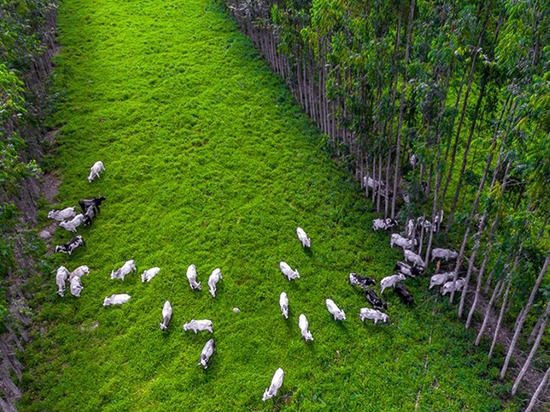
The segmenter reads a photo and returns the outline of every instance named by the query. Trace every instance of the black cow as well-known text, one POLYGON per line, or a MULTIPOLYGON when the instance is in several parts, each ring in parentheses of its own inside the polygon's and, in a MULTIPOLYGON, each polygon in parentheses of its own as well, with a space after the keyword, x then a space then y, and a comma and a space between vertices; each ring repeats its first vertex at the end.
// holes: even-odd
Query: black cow
POLYGON ((79 204, 82 209, 83 214, 84 213, 88 213, 87 212, 90 206, 94 206, 94 211, 98 213, 100 212, 100 206, 102 202, 103 201, 107 199, 103 196, 101 195, 97 197, 92 199, 84 199, 79 201, 79 204))
POLYGON ((71 255, 74 250, 78 247, 81 246, 85 246, 85 243, 81 235, 78 235, 69 242, 55 247, 55 252, 67 253, 67 254, 71 255))
POLYGON ((406 263, 399 261, 398 261, 395 266, 394 270, 398 271, 398 272, 410 277, 414 277, 423 275, 424 271, 424 268, 420 267, 412 267, 406 263))
POLYGON ((378 296, 372 289, 368 288, 367 288, 365 292, 366 300, 372 305, 374 309, 383 310, 387 310, 387 303, 382 301, 378 296))
POLYGON ((353 272, 349 275, 350 284, 353 285, 357 285, 364 289, 367 289, 369 285, 374 285, 377 283, 374 279, 364 276, 359 275, 353 272))
POLYGON ((412 294, 406 289, 406 287, 399 283, 397 283, 394 288, 394 292, 399 296, 401 300, 404 304, 411 305, 414 303, 414 299, 412 294))

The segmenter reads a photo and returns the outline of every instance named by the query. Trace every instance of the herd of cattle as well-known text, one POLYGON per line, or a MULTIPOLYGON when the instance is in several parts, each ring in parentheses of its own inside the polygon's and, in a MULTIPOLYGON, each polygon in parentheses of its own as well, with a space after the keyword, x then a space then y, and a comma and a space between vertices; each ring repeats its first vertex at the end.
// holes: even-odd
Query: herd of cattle
MULTIPOLYGON (((405 263, 400 261, 395 264, 396 274, 382 278, 380 282, 380 296, 371 288, 377 284, 375 279, 352 272, 349 276, 349 284, 358 286, 364 291, 366 300, 373 308, 360 308, 359 315, 361 322, 369 318, 376 324, 380 321, 384 323, 388 322, 387 303, 380 298, 386 289, 392 289, 404 304, 410 305, 414 304, 414 297, 402 283, 409 277, 415 278, 424 274, 427 266, 421 257, 412 251, 418 244, 417 230, 437 231, 443 216, 442 210, 433 224, 423 217, 408 220, 403 237, 399 232, 391 234, 390 247, 397 245, 403 249, 405 263)), ((78 201, 83 213, 77 215, 74 207, 49 212, 48 217, 60 221, 59 226, 71 232, 76 232, 76 227, 90 225, 100 211, 100 207, 105 197, 99 197, 78 201)), ((79 297, 83 287, 80 279, 91 271, 87 266, 81 266, 72 271, 61 265, 56 272, 57 293, 63 298, 67 281, 73 296, 79 297)), ((440 285, 442 295, 463 288, 464 280, 459 278, 453 282, 454 272, 448 272, 433 275, 430 280, 429 290, 440 285)), ((275 396, 283 383, 284 371, 280 367, 274 374, 270 387, 266 389, 263 397, 264 401, 275 396)), ((196 333, 203 331, 213 332, 213 322, 207 319, 197 320, 193 319, 182 326, 185 331, 192 330, 196 333)), ((55 247, 55 252, 70 254, 77 248, 86 244, 80 234, 69 242, 55 247)), ((116 270, 111 271, 111 278, 124 280, 125 276, 137 270, 134 260, 129 260, 116 270)), ((214 338, 206 342, 201 352, 199 363, 205 370, 215 350, 214 338)), ((432 261, 437 260, 439 265, 441 260, 457 259, 457 252, 447 249, 435 248, 432 252, 432 261)), ((346 315, 332 299, 326 299, 326 308, 336 321, 346 320, 346 315)), ((309 323, 305 314, 301 312, 298 322, 298 326, 305 341, 313 341, 313 336, 309 328, 309 323)), ((386 230, 397 227, 398 221, 386 218, 373 220, 373 231, 386 230)), ((131 296, 127 294, 114 294, 104 299, 103 306, 120 305, 129 301, 131 296)), ((201 282, 197 282, 197 271, 195 265, 190 264, 186 274, 191 290, 201 290, 201 282)), ((166 301, 162 309, 162 321, 159 325, 162 331, 167 330, 172 314, 171 302, 166 301)), ((298 272, 285 262, 280 261, 280 271, 289 281, 301 278, 298 272)), ((216 285, 222 278, 221 270, 217 267, 209 277, 208 284, 211 295, 216 297, 216 285)), ((283 291, 280 295, 279 302, 283 317, 288 320, 289 302, 287 293, 283 291)), ((299 240, 304 248, 311 248, 311 241, 304 230, 298 226, 296 233, 299 240)), ((88 179, 90 183, 105 169, 103 163, 99 161, 92 166, 88 179)), ((159 272, 161 268, 155 267, 144 271, 141 276, 142 282, 150 282, 159 272)), ((239 313, 239 309, 234 307, 233 312, 239 313)))

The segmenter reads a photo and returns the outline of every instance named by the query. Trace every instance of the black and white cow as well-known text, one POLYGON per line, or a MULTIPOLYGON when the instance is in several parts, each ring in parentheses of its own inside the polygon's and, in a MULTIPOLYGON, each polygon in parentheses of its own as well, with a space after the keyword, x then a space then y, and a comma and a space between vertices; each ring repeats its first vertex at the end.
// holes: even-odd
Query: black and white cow
POLYGON ((373 306, 373 308, 381 310, 387 310, 387 303, 382 301, 375 292, 371 289, 367 288, 365 292, 365 296, 367 301, 373 306))
POLYGON ((97 197, 90 199, 84 199, 79 201, 79 204, 81 208, 83 213, 86 213, 89 207, 93 206, 96 213, 100 213, 100 204, 107 199, 103 196, 101 195, 97 197))
POLYGON ((80 246, 85 246, 85 243, 81 235, 78 235, 69 242, 61 245, 57 245, 55 248, 55 252, 67 253, 67 254, 71 255, 74 250, 80 246))
POLYGON ((394 292, 398 295, 402 302, 408 305, 412 305, 414 303, 414 299, 412 294, 407 290, 405 286, 400 283, 397 283, 394 287, 394 292))
POLYGON ((351 272, 349 276, 350 284, 353 285, 357 285, 364 289, 368 289, 368 286, 375 285, 376 281, 374 279, 364 276, 359 275, 354 272, 351 272))
POLYGON ((386 230, 390 228, 394 227, 398 225, 398 222, 395 220, 390 218, 382 219, 378 218, 380 219, 374 219, 372 229, 373 227, 373 231, 377 231, 380 229, 386 230))
POLYGON ((84 226, 88 226, 92 224, 92 221, 95 217, 96 213, 93 205, 90 205, 86 211, 84 215, 84 226))
POLYGON ((411 266, 406 263, 399 261, 398 261, 395 266, 394 270, 398 271, 398 272, 410 277, 415 277, 423 275, 424 271, 424 268, 411 266))

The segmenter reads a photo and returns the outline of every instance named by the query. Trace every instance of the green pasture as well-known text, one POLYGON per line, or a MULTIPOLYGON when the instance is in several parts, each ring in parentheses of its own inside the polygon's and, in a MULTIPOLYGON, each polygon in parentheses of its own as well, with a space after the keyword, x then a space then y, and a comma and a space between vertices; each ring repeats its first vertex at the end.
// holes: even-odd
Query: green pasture
MULTIPOLYGON (((485 349, 473 349, 470 337, 443 299, 427 292, 428 278, 406 280, 417 301, 415 308, 405 307, 390 290, 385 292, 390 320, 386 326, 359 322, 359 308, 368 306, 362 294, 347 283, 350 271, 380 278, 390 275, 401 251, 389 248, 389 234, 371 232, 372 208, 356 183, 332 161, 324 138, 293 102, 292 97, 218 3, 207 0, 62 0, 59 10, 59 39, 62 49, 56 61, 55 91, 59 94, 54 124, 60 127, 55 162, 63 179, 55 207, 76 206, 77 200, 102 194, 107 198, 92 226, 78 230, 88 244, 71 255, 52 255, 51 270, 64 264, 70 271, 82 264, 91 267, 80 298, 56 295, 55 273, 44 273, 45 283, 35 294, 34 341, 24 352, 25 373, 20 411, 250 411, 254 410, 351 411, 514 411, 518 405, 503 403, 497 395, 508 387, 494 382, 494 367, 486 361, 485 349), (200 351, 211 335, 183 331, 182 324, 192 319, 212 319, 217 350, 207 371, 198 366, 200 351), (276 398, 262 402, 262 394, 279 366, 285 370, 285 381, 276 398), (110 280, 110 271, 133 258, 139 270, 122 280, 110 280), (215 299, 208 294, 207 277, 218 266, 224 274, 215 299), (133 298, 121 307, 102 307, 103 298, 114 293, 129 293, 133 298), (203 291, 191 291, 184 273, 190 264, 196 264, 203 291), (299 313, 306 313, 315 341, 304 343, 297 325, 299 313), (324 304, 330 297, 348 314, 345 322, 334 322, 324 304), (173 316, 168 331, 160 332, 161 310, 166 299, 173 304, 173 316), (290 283, 278 270, 281 259, 300 271, 301 278, 290 283), (91 184, 86 181, 91 164, 101 159, 107 170, 91 184), (304 250, 295 235, 297 225, 304 228, 312 240, 311 251, 304 250), (288 321, 279 312, 278 297, 285 290, 291 302, 288 321), (138 276, 152 266, 160 266, 161 272, 147 285, 138 276)), ((57 229, 54 244, 69 241, 73 234, 57 229)))

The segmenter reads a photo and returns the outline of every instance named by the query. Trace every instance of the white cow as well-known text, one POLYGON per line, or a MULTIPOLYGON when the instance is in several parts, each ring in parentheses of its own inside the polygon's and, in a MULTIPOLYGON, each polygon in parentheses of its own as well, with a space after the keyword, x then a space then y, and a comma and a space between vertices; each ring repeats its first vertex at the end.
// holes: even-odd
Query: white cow
POLYGON ((69 207, 62 210, 51 210, 48 214, 48 218, 54 219, 58 221, 63 221, 65 220, 74 218, 76 216, 75 207, 69 207))
POLYGON ((391 234, 390 246, 392 249, 394 245, 398 245, 398 246, 403 248, 404 249, 411 249, 418 244, 416 239, 407 239, 396 233, 391 234))
POLYGON ((432 262, 436 259, 440 260, 444 258, 446 262, 450 259, 456 259, 458 256, 458 252, 448 249, 438 248, 434 248, 432 251, 432 262))
POLYGON ((404 257, 405 261, 409 261, 409 262, 413 263, 413 265, 417 267, 424 268, 425 270, 426 265, 425 263, 420 256, 409 250, 405 249, 404 250, 404 257))
POLYGON ((216 295, 216 285, 222 277, 221 269, 217 268, 216 268, 209 277, 208 284, 210 291, 211 294, 214 298, 216 295))
POLYGON ((270 387, 265 390, 262 400, 265 401, 276 396, 278 390, 282 385, 284 376, 284 372, 282 368, 278 368, 275 373, 272 379, 270 387))
POLYGON ((377 188, 382 187, 382 183, 381 182, 370 177, 365 176, 363 180, 364 181, 364 185, 374 190, 379 189, 377 188))
POLYGON ((334 320, 344 320, 346 319, 344 311, 338 308, 338 307, 334 302, 332 299, 326 299, 326 306, 328 310, 333 316, 334 320))
POLYGON ((373 320, 376 325, 378 321, 387 322, 389 318, 389 316, 388 315, 380 311, 375 309, 365 308, 361 308, 360 311, 360 317, 361 321, 364 321, 365 319, 369 319, 373 320))
POLYGON ((397 225, 399 223, 395 220, 390 218, 383 219, 379 218, 373 220, 373 225, 372 227, 373 231, 377 231, 380 229, 386 230, 393 227, 397 225))
POLYGON ((289 281, 292 280, 300 278, 299 273, 297 270, 293 270, 286 262, 282 261, 280 263, 280 269, 283 274, 287 277, 289 281))
POLYGON ((416 223, 428 231, 431 231, 436 232, 437 230, 437 226, 434 224, 433 224, 423 216, 419 216, 421 217, 418 217, 416 223))
POLYGON ((159 267, 154 267, 144 271, 141 276, 142 283, 148 282, 152 279, 159 273, 160 269, 159 267))
POLYGON ((120 305, 125 303, 129 301, 131 297, 130 295, 126 294, 114 294, 109 297, 104 298, 103 306, 114 305, 120 305))
POLYGON ((405 275, 401 273, 398 274, 389 276, 383 278, 380 282, 381 290, 380 294, 383 294, 384 290, 389 287, 395 287, 396 282, 402 281, 406 279, 405 275))
POLYGON ((105 170, 105 168, 102 162, 100 161, 98 161, 94 163, 95 164, 91 167, 91 171, 89 176, 88 179, 90 183, 96 178, 94 177, 100 177, 99 173, 105 170))
POLYGON ((215 351, 215 346, 214 339, 210 339, 205 345, 203 348, 201 353, 199 365, 201 365, 206 369, 208 365, 208 363, 211 357, 215 351))
POLYGON ((297 235, 299 239, 303 246, 304 247, 310 247, 311 241, 310 243, 310 238, 308 237, 306 233, 302 228, 298 227, 296 230, 297 235))
POLYGON ((432 276, 430 280, 430 285, 429 290, 430 290, 435 286, 441 286, 454 277, 454 272, 445 272, 447 273, 437 274, 432 276))
POLYGON ((281 292, 279 301, 281 310, 282 313, 286 320, 287 318, 288 320, 288 315, 289 303, 287 294, 283 291, 284 292, 281 292))
POLYGON ((190 329, 194 331, 196 335, 198 331, 208 331, 213 334, 213 324, 211 320, 194 320, 194 319, 189 322, 184 324, 183 327, 184 331, 188 331, 190 329))
POLYGON ((76 232, 76 228, 82 224, 83 224, 85 220, 85 216, 82 214, 77 214, 72 220, 68 221, 63 221, 59 223, 59 226, 67 230, 72 232, 76 232))
POLYGON ((66 288, 66 282, 68 278, 70 275, 69 271, 63 266, 61 266, 57 269, 56 274, 56 283, 58 287, 58 289, 57 293, 62 297, 64 296, 64 292, 66 288))
POLYGON ((129 260, 124 263, 123 266, 116 270, 111 272, 111 279, 120 279, 124 280, 125 276, 129 274, 133 271, 133 272, 137 271, 134 260, 129 260))
POLYGON ((69 278, 69 280, 71 280, 75 277, 82 277, 89 274, 90 270, 88 266, 84 265, 78 267, 70 273, 69 278))
POLYGON ((298 325, 301 331, 301 333, 307 343, 308 339, 309 340, 313 341, 314 339, 310 331, 308 330, 309 324, 305 315, 300 313, 298 325))
POLYGON ((72 295, 76 297, 80 297, 81 289, 82 291, 83 287, 81 283, 81 278, 77 276, 74 276, 70 281, 70 291, 72 295))
POLYGON ((197 282, 197 274, 196 267, 193 263, 188 267, 186 275, 188 279, 188 281, 192 290, 201 290, 201 285, 200 287, 201 282, 197 282))
POLYGON ((165 301, 162 311, 162 315, 163 319, 162 323, 159 323, 160 327, 162 331, 166 330, 171 319, 172 313, 172 309, 171 305, 169 301, 165 301))
POLYGON ((450 282, 445 283, 441 289, 441 294, 444 295, 453 291, 460 291, 463 287, 465 283, 465 278, 461 278, 456 280, 454 288, 453 287, 453 281, 448 281, 450 282))
POLYGON ((408 238, 413 238, 413 237, 415 234, 416 228, 416 224, 414 220, 415 219, 410 219, 407 221, 405 233, 408 238))

